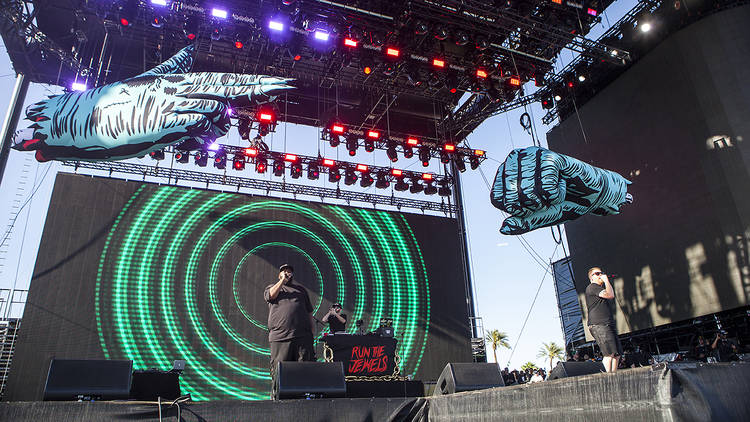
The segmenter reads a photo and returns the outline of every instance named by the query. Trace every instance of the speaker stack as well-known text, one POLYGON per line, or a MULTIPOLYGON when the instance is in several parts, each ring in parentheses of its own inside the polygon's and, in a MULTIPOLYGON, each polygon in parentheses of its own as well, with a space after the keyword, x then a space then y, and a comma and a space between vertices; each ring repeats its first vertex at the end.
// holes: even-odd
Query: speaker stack
POLYGON ((437 381, 433 395, 437 396, 466 391, 478 390, 504 386, 503 378, 496 363, 448 363, 442 372, 437 381))

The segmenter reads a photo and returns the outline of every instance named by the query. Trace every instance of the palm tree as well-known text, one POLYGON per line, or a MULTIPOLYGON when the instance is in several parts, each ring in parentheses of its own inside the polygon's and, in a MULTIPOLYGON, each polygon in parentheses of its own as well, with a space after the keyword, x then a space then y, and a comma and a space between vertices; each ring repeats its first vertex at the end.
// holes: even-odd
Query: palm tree
POLYGON ((554 342, 550 342, 549 344, 543 343, 538 353, 537 357, 545 358, 549 358, 550 362, 550 370, 552 370, 552 363, 553 359, 563 360, 563 349, 554 342))
POLYGON ((510 349, 511 347, 508 342, 508 337, 506 333, 498 330, 490 330, 486 336, 486 340, 492 347, 493 352, 496 364, 498 362, 496 350, 500 346, 510 349))
POLYGON ((534 370, 538 369, 537 365, 534 363, 529 361, 522 365, 521 369, 525 371, 528 369, 530 369, 534 370))

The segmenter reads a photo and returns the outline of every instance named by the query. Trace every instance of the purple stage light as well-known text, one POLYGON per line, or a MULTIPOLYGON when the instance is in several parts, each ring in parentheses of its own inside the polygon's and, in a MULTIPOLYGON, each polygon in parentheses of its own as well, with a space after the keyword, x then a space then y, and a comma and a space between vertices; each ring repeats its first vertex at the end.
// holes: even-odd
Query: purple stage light
POLYGON ((154 5, 163 6, 167 6, 167 0, 151 0, 150 3, 154 5))
POLYGON ((229 114, 230 116, 234 114, 234 110, 230 107, 228 107, 226 111, 228 116, 229 114))
POLYGON ((218 142, 214 141, 209 145, 207 149, 211 151, 218 151, 220 147, 220 145, 218 142))
POLYGON ((269 23, 268 27, 273 30, 278 31, 283 31, 284 29, 284 25, 283 23, 279 21, 271 20, 269 23))
POLYGON ((71 86, 71 89, 75 91, 83 91, 87 90, 87 85, 84 83, 77 82, 73 82, 71 86))
POLYGON ((315 30, 314 35, 315 39, 322 41, 328 41, 329 37, 329 33, 328 32, 324 30, 318 29, 319 30, 315 30))
POLYGON ((225 19, 229 16, 227 10, 213 8, 211 13, 213 17, 222 18, 220 19, 225 19))

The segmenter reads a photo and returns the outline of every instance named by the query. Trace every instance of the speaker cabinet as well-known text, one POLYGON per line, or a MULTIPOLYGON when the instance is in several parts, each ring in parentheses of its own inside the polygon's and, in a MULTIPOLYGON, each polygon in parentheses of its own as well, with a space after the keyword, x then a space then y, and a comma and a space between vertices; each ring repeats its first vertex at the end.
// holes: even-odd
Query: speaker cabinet
POLYGON ((53 359, 50 364, 44 391, 44 400, 76 400, 80 398, 87 398, 98 400, 129 399, 133 360, 79 360, 53 359))
POLYGON ((274 372, 272 396, 275 400, 311 397, 346 397, 346 387, 343 364, 342 362, 278 362, 274 372))
POLYGON ((147 371, 133 371, 131 391, 131 398, 146 401, 155 401, 159 398, 166 400, 174 400, 181 396, 179 381, 180 372, 174 371, 146 370, 147 371))
POLYGON ((605 372, 602 362, 584 361, 586 362, 558 362, 557 366, 549 373, 547 380, 551 380, 584 375, 595 374, 602 372, 605 372))
POLYGON ((433 395, 437 396, 466 391, 471 391, 504 386, 503 378, 496 363, 449 363, 445 367, 437 381, 433 395))

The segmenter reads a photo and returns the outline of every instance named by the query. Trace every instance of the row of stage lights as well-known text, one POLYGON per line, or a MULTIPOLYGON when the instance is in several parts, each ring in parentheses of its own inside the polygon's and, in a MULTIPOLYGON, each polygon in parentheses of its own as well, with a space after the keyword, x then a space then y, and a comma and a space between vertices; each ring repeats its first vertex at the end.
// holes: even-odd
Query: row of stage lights
MULTIPOLYGON (((423 192, 427 195, 439 194, 441 196, 451 196, 451 180, 447 177, 429 173, 422 173, 398 169, 372 166, 336 161, 332 159, 317 157, 306 157, 294 154, 265 151, 252 147, 243 149, 236 147, 222 146, 215 142, 206 149, 192 152, 179 150, 174 151, 174 161, 184 164, 189 162, 192 154, 195 165, 206 167, 210 158, 217 169, 226 169, 228 162, 228 152, 232 155, 231 166, 234 170, 241 171, 245 170, 248 163, 254 164, 255 172, 263 174, 268 171, 270 162, 273 175, 279 178, 285 174, 288 162, 290 175, 294 180, 302 177, 305 165, 309 181, 319 179, 321 173, 328 173, 328 182, 337 183, 343 178, 345 185, 354 185, 359 179, 359 185, 364 188, 374 185, 379 189, 387 189, 394 181, 394 190, 399 191, 408 191, 414 194, 423 192), (405 182, 408 178, 410 183, 405 182)), ((156 160, 164 160, 166 155, 164 150, 150 152, 150 157, 156 160)))

